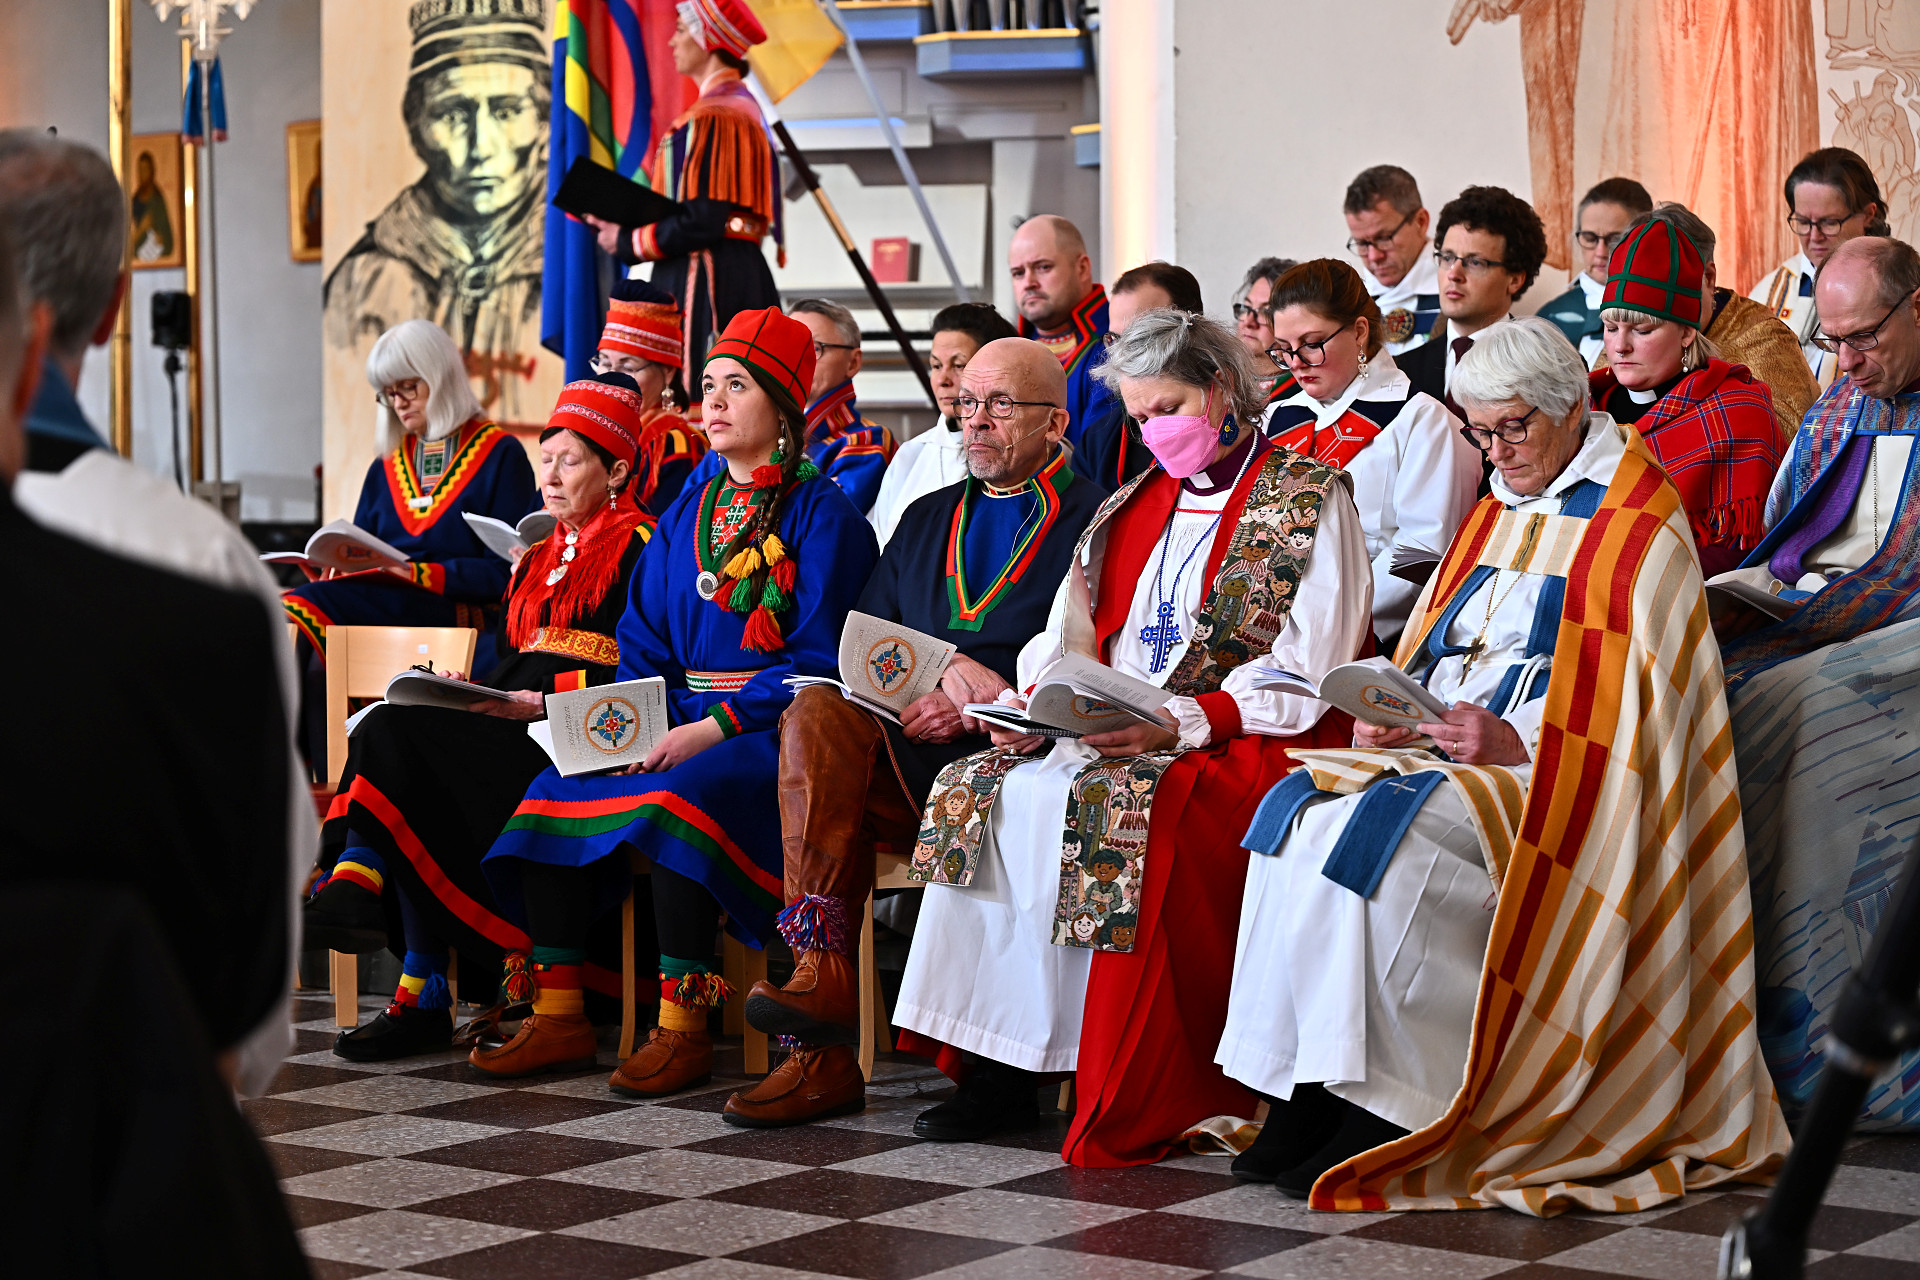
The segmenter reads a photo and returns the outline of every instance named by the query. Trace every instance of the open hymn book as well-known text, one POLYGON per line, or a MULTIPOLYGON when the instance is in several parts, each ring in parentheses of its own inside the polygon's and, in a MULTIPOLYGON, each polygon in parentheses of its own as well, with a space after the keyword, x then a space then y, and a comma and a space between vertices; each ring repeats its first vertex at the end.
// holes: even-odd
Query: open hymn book
POLYGON ((1706 581, 1706 591, 1710 614, 1716 615, 1729 606, 1742 605, 1755 609, 1773 619, 1782 619, 1791 615, 1815 593, 1797 589, 1775 578, 1768 566, 1758 565, 1726 571, 1706 581))
POLYGON ((265 563, 288 563, 318 572, 333 570, 346 572, 405 565, 410 561, 406 554, 343 518, 325 524, 311 536, 302 552, 268 552, 259 557, 265 563))
POLYGON ((907 707, 936 688, 956 649, 954 645, 913 629, 856 611, 848 613, 839 650, 839 678, 791 675, 784 682, 795 689, 820 683, 838 688, 847 699, 896 724, 907 707))
POLYGON ((1255 688, 1293 693, 1324 701, 1369 724, 1389 728, 1411 728, 1420 723, 1439 722, 1448 707, 1386 656, 1378 656, 1341 665, 1331 670, 1317 685, 1307 677, 1281 670, 1258 682, 1255 688))
POLYGON ((515 563, 519 555, 547 537, 557 525, 557 517, 542 509, 528 514, 512 525, 493 517, 472 513, 462 513, 463 519, 487 548, 510 563, 515 563))
POLYGON ((1165 727, 1165 722, 1156 714, 1171 696, 1167 691, 1075 653, 1068 653, 1049 667, 1038 682, 1024 710, 1000 703, 968 704, 963 713, 1008 731, 1050 738, 1074 738, 1123 729, 1142 722, 1165 727))

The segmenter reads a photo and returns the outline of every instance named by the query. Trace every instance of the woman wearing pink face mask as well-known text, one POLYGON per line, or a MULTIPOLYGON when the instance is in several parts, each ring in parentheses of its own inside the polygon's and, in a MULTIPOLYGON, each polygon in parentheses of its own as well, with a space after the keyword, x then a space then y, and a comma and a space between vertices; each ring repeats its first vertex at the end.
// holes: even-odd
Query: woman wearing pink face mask
POLYGON ((1023 761, 1042 741, 995 732, 999 749, 952 764, 935 788, 961 797, 980 818, 950 842, 977 872, 926 894, 895 1017, 900 1026, 974 1056, 959 1095, 919 1120, 915 1132, 938 1139, 977 1138, 1033 1124, 1034 1073, 1077 1070, 1080 1103, 1062 1155, 1073 1164, 1108 1167, 1157 1161, 1188 1126, 1212 1114, 1250 1114, 1256 1100, 1211 1061, 1223 1025, 1247 855, 1240 843, 1261 793, 1290 770, 1289 747, 1349 745, 1353 722, 1320 702, 1260 686, 1277 669, 1319 678, 1369 645, 1372 571, 1347 476, 1268 442, 1257 429, 1261 402, 1248 352, 1232 332, 1207 318, 1159 308, 1140 314, 1109 350, 1099 377, 1123 399, 1158 464, 1113 495, 1088 527, 1079 563, 1066 574, 1045 630, 1021 654, 1017 684, 1029 691, 1066 652, 1093 659, 1171 692, 1159 722, 1055 743, 1044 758, 1023 761))

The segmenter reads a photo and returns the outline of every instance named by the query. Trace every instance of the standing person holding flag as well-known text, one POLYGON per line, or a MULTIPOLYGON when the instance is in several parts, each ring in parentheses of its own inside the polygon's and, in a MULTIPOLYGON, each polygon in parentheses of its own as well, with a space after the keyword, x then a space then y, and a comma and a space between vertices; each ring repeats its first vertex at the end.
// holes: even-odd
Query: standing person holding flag
POLYGON ((767 40, 765 30, 745 0, 682 0, 670 44, 675 69, 699 85, 699 96, 660 140, 648 178, 652 187, 685 206, 682 211, 656 224, 626 228, 588 216, 601 248, 624 264, 655 262, 652 282, 676 296, 685 315, 687 368, 699 368, 714 334, 741 311, 778 306, 778 293, 759 245, 769 233, 781 240, 779 173, 764 119, 744 80, 747 50, 767 40))

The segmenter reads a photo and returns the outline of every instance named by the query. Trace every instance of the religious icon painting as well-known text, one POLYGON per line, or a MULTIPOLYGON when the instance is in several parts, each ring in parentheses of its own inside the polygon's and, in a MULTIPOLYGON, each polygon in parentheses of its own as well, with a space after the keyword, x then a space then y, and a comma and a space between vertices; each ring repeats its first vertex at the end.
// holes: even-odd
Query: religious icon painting
POLYGON ((322 260, 323 202, 321 132, 321 120, 291 122, 286 126, 289 238, 291 259, 296 262, 317 262, 322 260))
POLYGON ((933 786, 909 868, 909 877, 918 882, 964 886, 970 883, 978 865, 985 828, 1005 773, 1028 758, 1015 752, 995 750, 958 760, 942 769, 933 786))
POLYGON ((131 160, 129 203, 129 263, 134 270, 183 267, 185 220, 183 188, 183 155, 179 133, 133 134, 127 150, 131 160))

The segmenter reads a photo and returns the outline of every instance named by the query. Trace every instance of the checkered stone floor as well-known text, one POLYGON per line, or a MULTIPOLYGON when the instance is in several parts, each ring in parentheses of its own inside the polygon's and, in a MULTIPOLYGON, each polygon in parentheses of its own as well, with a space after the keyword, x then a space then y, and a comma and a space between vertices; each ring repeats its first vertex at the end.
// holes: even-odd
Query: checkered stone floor
MULTIPOLYGON (((982 1144, 925 1144, 910 1135, 914 1115, 948 1092, 948 1083, 916 1058, 881 1062, 864 1113, 794 1130, 750 1131, 727 1127, 717 1113, 743 1076, 738 1044, 722 1044, 712 1086, 658 1103, 626 1102, 605 1090, 612 1049, 595 1072, 506 1084, 483 1078, 454 1053, 367 1067, 333 1058, 329 1003, 296 1000, 297 1049, 268 1096, 244 1105, 273 1157, 317 1277, 614 1280, 796 1280, 825 1276, 881 1280, 1173 1280, 1196 1277, 1596 1280, 1597 1276, 1713 1277, 1721 1230, 1757 1202, 1751 1194, 1706 1195, 1633 1217, 1575 1214, 1544 1222, 1508 1212, 1316 1214, 1266 1188, 1234 1184, 1223 1157, 1182 1156, 1151 1168, 1072 1170, 1057 1158, 1064 1117, 1043 1132, 982 1144)), ((1920 1139, 1867 1138, 1854 1141, 1813 1231, 1812 1280, 1920 1280, 1920 1139)))

